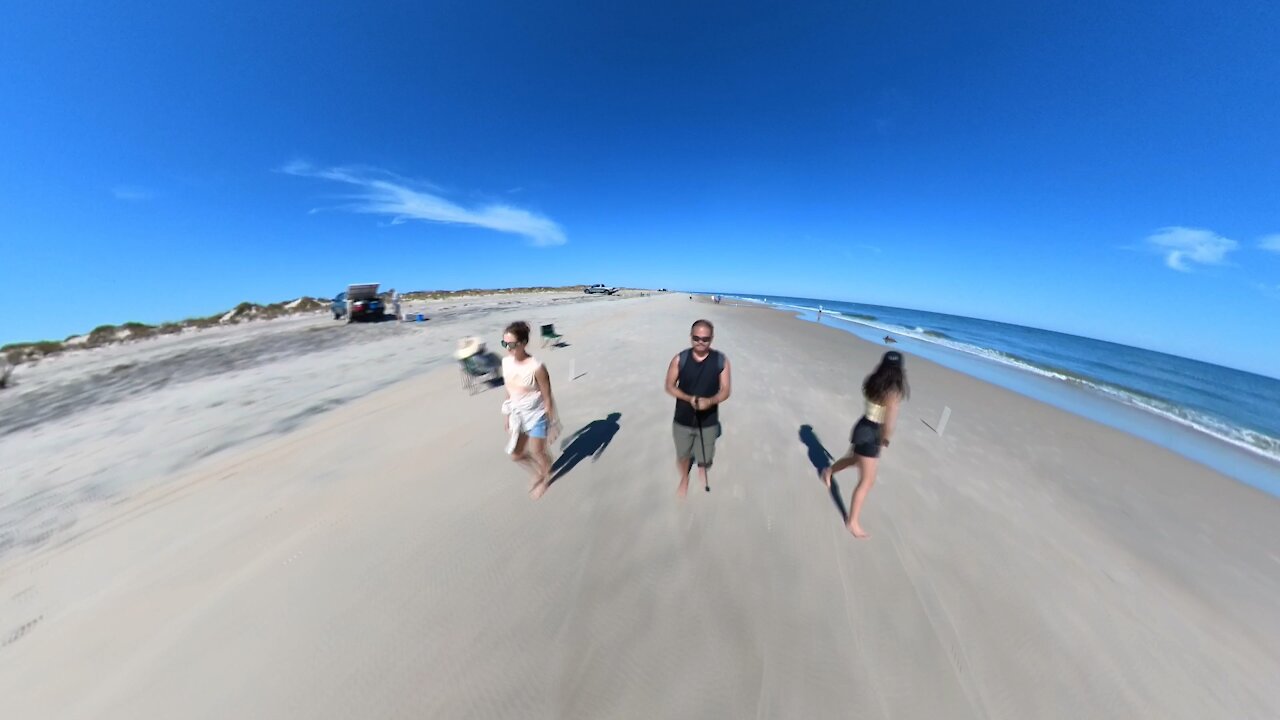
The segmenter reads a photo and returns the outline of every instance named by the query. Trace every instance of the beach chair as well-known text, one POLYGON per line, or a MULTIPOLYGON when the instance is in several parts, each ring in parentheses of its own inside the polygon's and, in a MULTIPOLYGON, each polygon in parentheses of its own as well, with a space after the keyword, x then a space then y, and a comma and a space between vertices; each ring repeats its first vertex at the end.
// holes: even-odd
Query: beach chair
POLYGON ((481 353, 459 359, 462 383, 462 387, 468 391, 469 395, 473 395, 491 387, 501 380, 501 365, 497 358, 491 353, 481 353))
POLYGON ((546 347, 550 343, 553 347, 562 341, 562 335, 555 333, 554 324, 543 324, 541 328, 542 347, 546 347))
POLYGON ((501 379, 501 361, 492 353, 486 351, 483 341, 475 337, 460 339, 455 356, 459 363, 463 388, 473 395, 495 384, 501 379))

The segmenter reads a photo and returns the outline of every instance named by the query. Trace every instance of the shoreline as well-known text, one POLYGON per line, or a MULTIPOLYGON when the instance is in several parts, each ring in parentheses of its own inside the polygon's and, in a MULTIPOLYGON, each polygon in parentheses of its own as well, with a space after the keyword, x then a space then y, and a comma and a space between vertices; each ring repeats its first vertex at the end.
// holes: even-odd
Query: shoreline
MULTIPOLYGON (((1280 497, 1280 460, 1260 448, 1219 435, 1190 421, 1169 416, 1161 411, 1112 397, 1103 390, 1054 377, 941 344, 923 340, 830 311, 824 314, 821 324, 852 335, 866 342, 884 348, 877 335, 888 332, 898 337, 898 344, 910 348, 910 353, 976 378, 1019 393, 1032 400, 1044 403, 1158 445, 1276 497, 1280 497)), ((817 310, 738 296, 739 301, 785 313, 805 322, 814 322, 817 310)))

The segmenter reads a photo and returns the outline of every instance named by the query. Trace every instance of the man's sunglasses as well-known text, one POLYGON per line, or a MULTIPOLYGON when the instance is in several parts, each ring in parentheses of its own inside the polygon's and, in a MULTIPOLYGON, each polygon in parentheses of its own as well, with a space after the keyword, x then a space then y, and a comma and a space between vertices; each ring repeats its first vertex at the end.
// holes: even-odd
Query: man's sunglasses
POLYGON ((501 346, 505 349, 510 349, 522 345, 523 343, 519 341, 509 342, 502 339, 501 346))
POLYGON ((696 342, 705 343, 711 343, 714 337, 710 336, 691 335, 691 339, 696 342))

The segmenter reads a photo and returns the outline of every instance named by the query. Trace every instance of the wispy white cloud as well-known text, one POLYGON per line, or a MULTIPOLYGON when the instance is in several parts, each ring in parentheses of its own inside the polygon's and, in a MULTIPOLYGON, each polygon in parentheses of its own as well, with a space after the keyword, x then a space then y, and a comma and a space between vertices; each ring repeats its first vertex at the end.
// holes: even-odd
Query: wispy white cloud
POLYGON ((1273 234, 1264 237, 1259 240, 1259 247, 1264 250, 1280 253, 1280 234, 1273 234))
POLYGON ((150 200, 154 198, 154 193, 147 189, 135 186, 125 186, 123 185, 112 188, 112 195, 117 199, 122 201, 135 202, 150 200))
POLYGON ((1280 284, 1272 284, 1257 282, 1253 284, 1255 289, 1271 299, 1280 300, 1280 284))
POLYGON ((1170 268, 1178 271, 1189 272, 1192 264, 1209 265, 1222 265, 1227 254, 1239 247, 1237 242, 1205 229, 1175 226, 1163 228, 1146 238, 1147 246, 1165 255, 1165 264, 1170 268))
POLYGON ((376 168, 348 167, 319 168, 302 161, 294 161, 281 168, 281 172, 296 176, 322 179, 347 185, 356 189, 354 193, 343 197, 351 202, 333 208, 353 212, 389 216, 393 225, 413 220, 474 226, 525 237, 535 246, 563 245, 567 240, 562 228, 551 219, 511 205, 496 203, 468 209, 442 197, 440 189, 429 184, 411 180, 376 168))

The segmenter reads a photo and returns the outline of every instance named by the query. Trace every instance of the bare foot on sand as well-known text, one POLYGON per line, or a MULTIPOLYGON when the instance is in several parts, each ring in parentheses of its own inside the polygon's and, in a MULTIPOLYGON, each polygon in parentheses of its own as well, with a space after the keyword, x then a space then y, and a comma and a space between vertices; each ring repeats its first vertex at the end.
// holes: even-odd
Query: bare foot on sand
POLYGON ((677 490, 677 497, 680 499, 684 499, 686 496, 688 488, 688 481, 686 480, 680 483, 677 490))
POLYGON ((532 499, 537 500, 541 498, 548 488, 549 484, 545 479, 539 481, 532 485, 529 491, 529 494, 532 499))
POLYGON ((821 471, 821 477, 826 487, 830 489, 832 485, 833 467, 829 465, 821 471))
POLYGON ((848 528, 855 538, 862 539, 869 538, 869 534, 862 529, 858 524, 849 524, 848 528))

